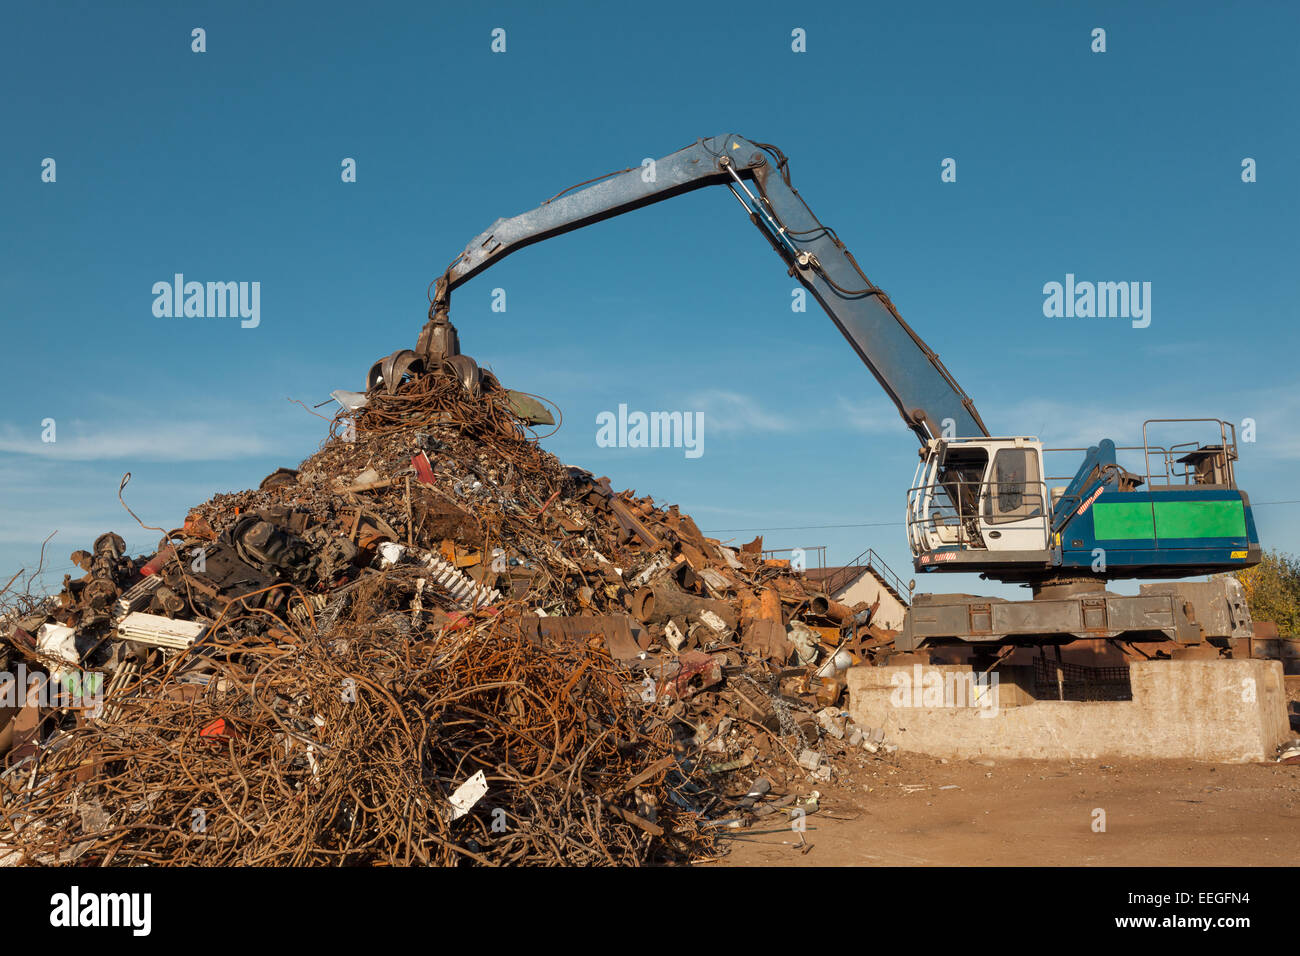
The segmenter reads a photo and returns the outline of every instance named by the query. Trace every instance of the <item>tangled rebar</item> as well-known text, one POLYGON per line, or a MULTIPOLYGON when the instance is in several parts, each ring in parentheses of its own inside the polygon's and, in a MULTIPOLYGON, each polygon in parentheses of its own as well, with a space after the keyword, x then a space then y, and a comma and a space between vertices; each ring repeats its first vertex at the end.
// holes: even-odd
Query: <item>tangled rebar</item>
POLYGON ((180 659, 107 697, 104 709, 116 715, 69 730, 22 775, 7 775, 0 799, 0 830, 9 832, 8 848, 29 863, 217 865, 620 864, 684 860, 708 853, 713 842, 691 815, 664 799, 656 822, 636 814, 636 791, 662 790, 673 750, 670 728, 627 697, 607 655, 587 647, 543 648, 501 623, 504 617, 418 641, 383 617, 384 610, 362 595, 325 630, 289 628, 276 641, 230 638, 236 619, 208 644, 206 686, 189 682, 180 659), (457 815, 450 798, 459 786, 481 771, 487 790, 471 812, 457 815))

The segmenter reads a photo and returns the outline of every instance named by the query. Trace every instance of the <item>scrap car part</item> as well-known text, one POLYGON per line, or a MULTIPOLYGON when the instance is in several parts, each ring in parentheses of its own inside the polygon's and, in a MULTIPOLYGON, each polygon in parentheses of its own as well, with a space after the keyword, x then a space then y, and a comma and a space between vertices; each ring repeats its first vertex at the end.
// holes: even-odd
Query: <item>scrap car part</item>
POLYGON ((279 571, 292 578, 301 577, 313 558, 306 542, 282 530, 259 514, 242 516, 227 533, 237 553, 245 562, 266 572, 279 571))

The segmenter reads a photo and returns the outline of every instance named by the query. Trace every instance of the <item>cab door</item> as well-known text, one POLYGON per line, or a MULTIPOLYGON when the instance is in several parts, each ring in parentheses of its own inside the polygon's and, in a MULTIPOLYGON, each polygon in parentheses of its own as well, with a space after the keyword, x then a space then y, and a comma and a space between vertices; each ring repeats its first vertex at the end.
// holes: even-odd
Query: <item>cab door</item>
POLYGON ((1027 444, 998 448, 992 456, 981 494, 980 507, 980 528, 989 551, 1019 551, 1042 550, 1047 549, 1050 513, 1046 486, 1043 479, 1041 446, 1027 444))

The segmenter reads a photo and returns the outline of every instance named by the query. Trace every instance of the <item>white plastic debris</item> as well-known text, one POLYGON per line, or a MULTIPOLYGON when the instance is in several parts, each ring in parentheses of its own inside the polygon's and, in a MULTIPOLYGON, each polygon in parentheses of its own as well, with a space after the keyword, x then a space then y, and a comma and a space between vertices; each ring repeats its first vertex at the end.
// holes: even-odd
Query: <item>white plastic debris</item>
POLYGON ((453 808, 452 813, 452 820, 458 819, 466 814, 486 793, 488 789, 484 773, 480 770, 463 783, 449 798, 453 808))
POLYGON ((861 742, 862 747, 870 752, 875 753, 879 752, 883 749, 889 752, 885 743, 885 736, 883 728, 870 728, 864 730, 861 742))
POLYGON ((712 611, 706 610, 699 613, 699 620, 706 625, 712 630, 718 633, 723 633, 728 629, 722 618, 712 611))
POLYGON ((165 616, 136 611, 126 615, 118 622, 117 633, 122 639, 159 647, 177 650, 185 650, 192 646, 207 631, 207 622, 172 619, 165 616))
POLYGON ((817 713, 817 719, 819 724, 825 732, 836 739, 843 739, 845 735, 845 728, 846 720, 838 709, 828 706, 817 713))
POLYGON ((675 623, 670 620, 665 625, 664 631, 666 640, 671 649, 675 652, 679 651, 685 640, 685 636, 675 623))
POLYGON ((800 766, 808 770, 813 771, 817 770, 821 764, 823 758, 819 752, 805 748, 799 753, 798 762, 800 766))
POLYGON ((333 391, 329 394, 343 408, 350 411, 354 411, 364 407, 368 403, 368 399, 365 393, 338 389, 333 391))
MULTIPOLYGON (((65 661, 73 665, 79 665, 80 659, 75 646, 75 629, 54 623, 46 623, 41 626, 36 635, 37 649, 40 653, 49 657, 65 661)), ((50 675, 60 681, 74 672, 72 668, 59 668, 50 675)))
POLYGON ((381 569, 387 569, 392 567, 399 563, 406 551, 405 546, 392 542, 383 542, 378 547, 378 552, 381 560, 380 565, 381 569))
POLYGON ((817 634, 800 621, 792 621, 787 629, 787 637, 794 646, 796 651, 799 665, 806 666, 814 662, 817 658, 819 652, 817 634))

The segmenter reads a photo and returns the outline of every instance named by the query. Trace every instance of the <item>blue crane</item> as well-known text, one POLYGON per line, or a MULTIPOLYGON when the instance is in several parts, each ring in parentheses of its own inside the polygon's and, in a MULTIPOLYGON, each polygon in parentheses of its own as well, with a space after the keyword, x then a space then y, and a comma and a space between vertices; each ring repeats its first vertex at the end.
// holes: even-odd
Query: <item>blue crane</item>
POLYGON ((1042 442, 1030 435, 992 436, 970 399, 937 355, 904 320, 888 296, 869 280, 836 232, 817 218, 791 183, 788 158, 775 146, 727 135, 703 139, 658 160, 577 185, 523 214, 497 220, 471 241, 434 284, 428 320, 414 350, 398 351, 373 367, 367 384, 396 386, 407 369, 444 367, 474 390, 481 374, 473 360, 460 353, 458 336, 450 321, 450 295, 455 289, 517 249, 708 185, 727 187, 799 283, 811 293, 886 392, 921 445, 917 474, 907 496, 907 533, 916 573, 966 571, 1032 588, 1033 601, 1010 601, 964 595, 916 594, 897 644, 903 650, 959 642, 989 645, 1059 643, 1075 639, 1168 640, 1187 648, 1249 635, 1250 619, 1239 584, 1227 576, 1204 582, 1142 585, 1140 596, 1111 595, 1105 582, 1126 578, 1186 577, 1238 570, 1259 562, 1260 547, 1248 496, 1235 485, 1236 427, 1218 419, 1149 420, 1143 423, 1143 444, 1125 450, 1143 453, 1143 474, 1121 467, 1114 442, 1106 438, 1084 451, 1083 462, 1065 486, 1050 489, 1042 442), (1166 423, 1211 429, 1210 440, 1161 445, 1148 440, 1148 429, 1166 423))

